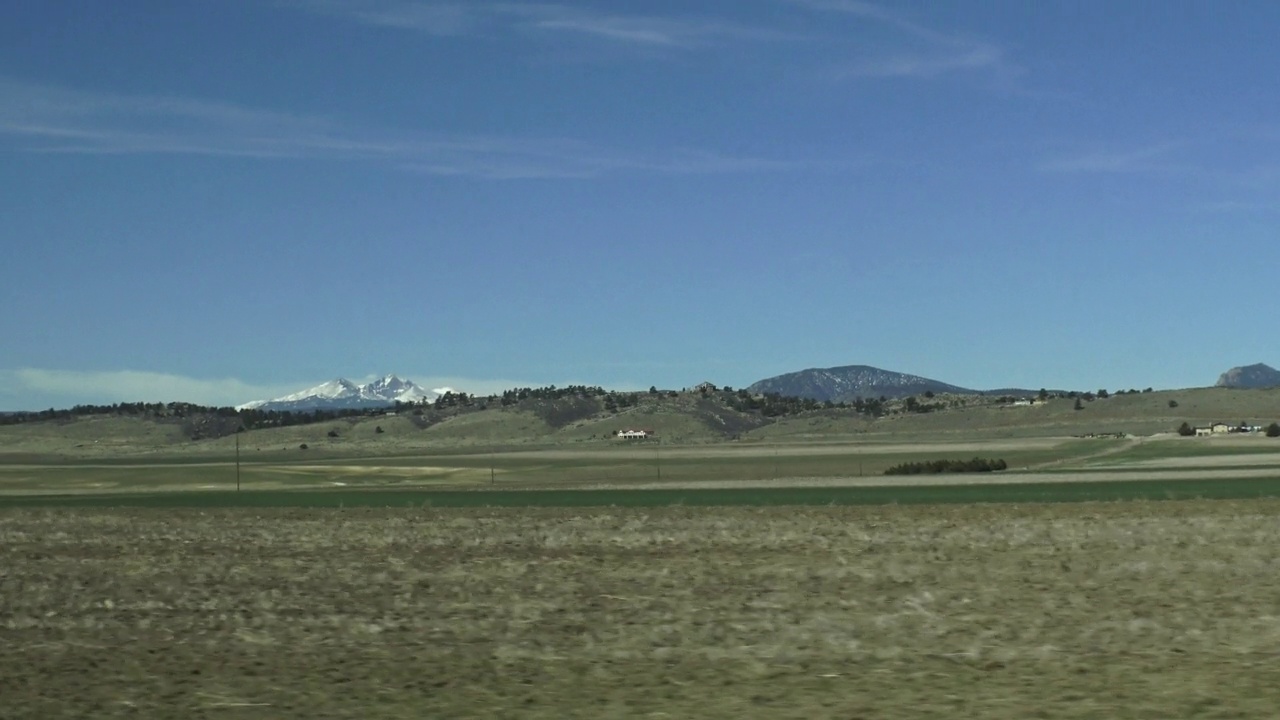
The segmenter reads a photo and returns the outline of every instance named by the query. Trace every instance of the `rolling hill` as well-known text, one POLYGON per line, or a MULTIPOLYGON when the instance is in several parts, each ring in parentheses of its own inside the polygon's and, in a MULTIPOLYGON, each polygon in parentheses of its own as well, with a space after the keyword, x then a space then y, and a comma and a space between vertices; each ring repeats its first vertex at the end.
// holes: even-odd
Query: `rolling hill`
POLYGON ((979 394, 981 392, 918 376, 862 365, 851 365, 823 369, 813 368, 764 379, 751 384, 746 390, 753 393, 773 393, 790 397, 808 398, 820 401, 847 402, 859 398, 885 398, 894 399, 931 392, 937 394, 979 394))
MULTIPOLYGON (((319 422, 253 429, 239 434, 241 448, 252 457, 327 458, 411 454, 444 450, 482 451, 525 447, 624 447, 638 441, 615 440, 615 431, 631 428, 654 430, 657 438, 638 442, 664 446, 722 443, 930 441, 936 439, 1048 437, 1109 433, 1144 435, 1173 432, 1182 421, 1201 426, 1217 421, 1265 425, 1280 420, 1280 388, 1261 390, 1203 388, 1118 394, 1086 401, 1076 411, 1074 398, 1061 397, 1031 404, 1014 405, 988 395, 938 395, 941 409, 914 413, 904 400, 885 403, 885 416, 873 417, 850 408, 814 406, 777 415, 742 409, 741 394, 728 392, 639 393, 529 398, 506 404, 478 398, 470 404, 327 418, 319 422)), ((0 426, 0 458, 64 456, 69 458, 226 457, 233 449, 235 423, 223 434, 210 434, 215 422, 194 438, 190 427, 205 428, 196 419, 98 414, 0 426)))

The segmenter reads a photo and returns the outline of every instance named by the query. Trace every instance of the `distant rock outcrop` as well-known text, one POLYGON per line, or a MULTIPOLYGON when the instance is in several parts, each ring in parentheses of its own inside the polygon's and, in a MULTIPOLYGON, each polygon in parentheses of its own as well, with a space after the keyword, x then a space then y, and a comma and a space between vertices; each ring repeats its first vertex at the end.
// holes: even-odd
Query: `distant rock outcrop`
POLYGON ((1280 387, 1280 371, 1261 363, 1245 366, 1232 368, 1220 376, 1215 386, 1220 387, 1242 389, 1254 389, 1276 387, 1280 387))

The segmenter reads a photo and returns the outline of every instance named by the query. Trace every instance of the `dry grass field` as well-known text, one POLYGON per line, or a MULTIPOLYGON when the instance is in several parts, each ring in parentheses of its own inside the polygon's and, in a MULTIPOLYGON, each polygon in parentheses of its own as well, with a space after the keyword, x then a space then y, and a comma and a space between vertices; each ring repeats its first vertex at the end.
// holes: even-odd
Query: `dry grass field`
POLYGON ((332 510, 6 510, 0 516, 0 718, 685 718, 1256 718, 1273 716, 1280 700, 1280 500, 1014 506, 708 509, 332 510))

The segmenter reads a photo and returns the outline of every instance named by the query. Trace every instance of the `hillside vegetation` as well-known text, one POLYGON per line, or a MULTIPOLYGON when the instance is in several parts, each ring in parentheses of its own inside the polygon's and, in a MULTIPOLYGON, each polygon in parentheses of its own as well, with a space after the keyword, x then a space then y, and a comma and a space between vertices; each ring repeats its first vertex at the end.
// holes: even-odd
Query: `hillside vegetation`
POLYGON ((136 405, 36 414, 0 427, 0 454, 95 456, 225 452, 238 426, 247 425, 239 437, 243 452, 273 454, 394 454, 436 447, 490 449, 526 446, 614 446, 630 444, 698 445, 714 443, 807 442, 890 439, 950 440, 1116 434, 1145 435, 1174 432, 1181 424, 1242 423, 1264 426, 1280 419, 1280 389, 1246 390, 1215 388, 1151 392, 1085 393, 1017 403, 1013 397, 930 393, 904 398, 836 403, 749 393, 743 390, 607 392, 595 387, 522 389, 493 397, 447 396, 438 402, 386 410, 320 414, 312 417, 259 415, 251 428, 235 410, 136 405), (623 429, 651 430, 651 439, 622 441, 614 436, 623 429))

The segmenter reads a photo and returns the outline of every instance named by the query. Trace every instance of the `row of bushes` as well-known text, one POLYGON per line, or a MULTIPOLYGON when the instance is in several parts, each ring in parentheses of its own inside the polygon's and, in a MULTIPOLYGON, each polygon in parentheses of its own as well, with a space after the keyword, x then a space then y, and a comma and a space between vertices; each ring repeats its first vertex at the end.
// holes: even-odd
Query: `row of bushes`
POLYGON ((989 459, 975 457, 969 460, 940 460, 903 463, 889 468, 883 473, 887 475, 910 475, 1001 471, 1007 469, 1007 462, 1003 459, 989 459))

